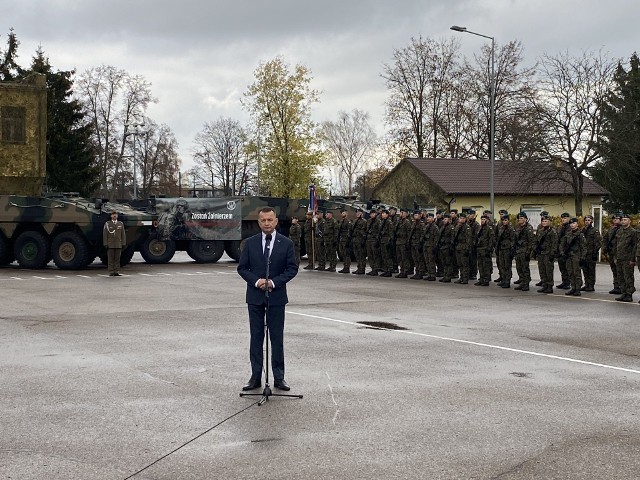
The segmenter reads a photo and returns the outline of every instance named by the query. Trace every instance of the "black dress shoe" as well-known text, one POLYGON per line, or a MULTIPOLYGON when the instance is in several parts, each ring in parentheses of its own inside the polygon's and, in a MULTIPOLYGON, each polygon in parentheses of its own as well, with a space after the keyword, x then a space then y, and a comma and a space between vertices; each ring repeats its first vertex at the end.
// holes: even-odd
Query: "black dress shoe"
POLYGON ((261 379, 257 378, 251 378, 247 383, 247 384, 242 387, 242 390, 245 391, 256 389, 261 387, 261 379))
POLYGON ((289 391, 290 389, 290 387, 287 382, 283 379, 279 380, 275 380, 274 383, 274 387, 277 389, 285 391, 289 391))

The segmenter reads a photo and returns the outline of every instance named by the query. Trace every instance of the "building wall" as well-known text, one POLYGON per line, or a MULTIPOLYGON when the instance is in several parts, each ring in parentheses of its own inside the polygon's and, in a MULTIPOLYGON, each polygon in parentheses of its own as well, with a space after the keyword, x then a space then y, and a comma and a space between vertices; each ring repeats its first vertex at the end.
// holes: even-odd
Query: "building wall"
POLYGON ((41 194, 41 188, 46 172, 46 80, 44 75, 35 75, 24 82, 10 82, 0 83, 0 194, 15 194, 37 196, 41 194))
POLYGON ((373 190, 372 198, 381 200, 384 203, 406 208, 413 209, 415 203, 422 207, 431 206, 442 208, 446 206, 443 199, 443 191, 422 174, 415 169, 409 162, 401 162, 393 171, 393 173, 386 176, 384 180, 373 190))

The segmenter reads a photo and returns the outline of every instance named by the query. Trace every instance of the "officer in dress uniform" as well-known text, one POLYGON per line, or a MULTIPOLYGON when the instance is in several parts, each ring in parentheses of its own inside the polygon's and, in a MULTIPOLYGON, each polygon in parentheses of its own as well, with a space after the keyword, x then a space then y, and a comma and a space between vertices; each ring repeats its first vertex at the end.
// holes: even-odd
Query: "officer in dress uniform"
POLYGON ((121 221, 118 220, 118 214, 115 210, 111 212, 111 219, 105 223, 103 230, 103 243, 107 249, 108 271, 110 276, 120 276, 120 259, 122 251, 126 246, 126 235, 124 225, 121 221))

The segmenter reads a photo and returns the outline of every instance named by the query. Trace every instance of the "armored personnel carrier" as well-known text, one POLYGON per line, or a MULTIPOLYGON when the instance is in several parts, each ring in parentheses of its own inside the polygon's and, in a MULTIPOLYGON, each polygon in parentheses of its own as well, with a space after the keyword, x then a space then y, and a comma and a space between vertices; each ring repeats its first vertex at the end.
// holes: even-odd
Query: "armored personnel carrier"
POLYGON ((144 243, 152 229, 153 216, 136 210, 127 205, 107 202, 102 200, 93 201, 79 197, 75 194, 41 195, 42 187, 46 172, 46 85, 44 75, 33 75, 21 82, 0 82, 0 267, 16 261, 23 268, 38 269, 43 268, 52 260, 59 269, 80 269, 86 267, 97 257, 106 257, 106 251, 102 244, 102 230, 111 210, 118 211, 120 220, 125 224, 128 245, 122 255, 121 264, 129 263, 137 247, 144 243))

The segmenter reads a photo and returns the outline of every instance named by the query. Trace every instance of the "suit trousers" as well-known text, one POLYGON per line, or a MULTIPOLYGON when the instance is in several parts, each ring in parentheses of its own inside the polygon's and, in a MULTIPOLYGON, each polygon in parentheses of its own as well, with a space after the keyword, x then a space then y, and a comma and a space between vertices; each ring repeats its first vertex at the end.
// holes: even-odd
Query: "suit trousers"
POLYGON ((120 248, 107 248, 107 257, 108 271, 111 275, 111 273, 119 273, 120 267, 120 261, 122 249, 120 248))
POLYGON ((263 356, 263 348, 265 331, 264 326, 265 314, 269 331, 269 336, 271 343, 271 361, 273 376, 275 380, 284 380, 285 370, 283 339, 284 331, 285 309, 285 305, 271 306, 267 309, 266 304, 258 305, 248 304, 249 319, 250 325, 250 359, 252 374, 252 378, 259 379, 262 375, 264 357, 263 356))

